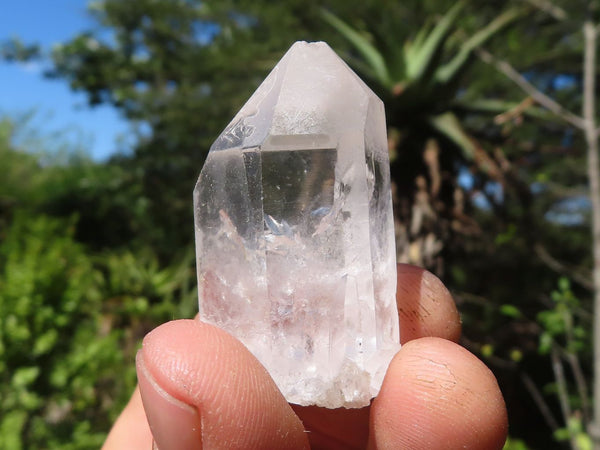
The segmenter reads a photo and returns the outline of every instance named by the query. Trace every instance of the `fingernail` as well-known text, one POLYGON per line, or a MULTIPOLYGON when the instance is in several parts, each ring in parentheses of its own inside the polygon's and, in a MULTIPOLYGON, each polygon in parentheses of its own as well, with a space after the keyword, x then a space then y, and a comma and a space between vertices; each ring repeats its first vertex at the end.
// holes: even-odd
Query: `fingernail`
POLYGON ((194 450, 201 449, 201 418, 196 408, 173 397, 162 388, 151 375, 144 362, 140 350, 137 357, 137 373, 142 400, 153 437, 153 450, 194 450))

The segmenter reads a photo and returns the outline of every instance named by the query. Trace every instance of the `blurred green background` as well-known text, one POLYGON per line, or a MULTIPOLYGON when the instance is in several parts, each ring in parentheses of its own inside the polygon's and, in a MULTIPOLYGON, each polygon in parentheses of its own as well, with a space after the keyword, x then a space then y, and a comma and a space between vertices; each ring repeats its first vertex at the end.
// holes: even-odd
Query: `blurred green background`
POLYGON ((464 329, 461 343, 493 369, 506 398, 511 434, 505 448, 593 448, 593 437, 586 431, 593 420, 593 298, 600 293, 592 278, 594 266, 593 211, 600 213, 589 188, 597 174, 597 129, 594 107, 583 103, 599 96, 594 86, 584 82, 598 78, 594 62, 597 2, 555 0, 465 1, 429 0, 300 1, 230 0, 104 0, 89 2, 89 30, 51 47, 0 34, 0 58, 14 64, 44 63, 44 76, 65 82, 92 106, 111 105, 126 122, 132 139, 116 146, 110 157, 97 159, 86 146, 60 143, 36 129, 34 115, 5 111, 0 120, 0 449, 97 449, 135 386, 134 356, 143 335, 163 321, 195 315, 196 302, 191 193, 209 146, 285 51, 296 40, 326 40, 362 77, 386 104, 399 261, 428 267, 446 283, 460 308, 464 329))

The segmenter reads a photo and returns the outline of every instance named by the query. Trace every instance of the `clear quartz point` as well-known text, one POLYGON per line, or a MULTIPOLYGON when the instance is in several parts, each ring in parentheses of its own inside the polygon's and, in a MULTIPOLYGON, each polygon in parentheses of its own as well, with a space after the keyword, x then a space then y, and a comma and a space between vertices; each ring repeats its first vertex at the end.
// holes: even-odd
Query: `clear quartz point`
POLYGON ((379 391, 387 366, 399 347, 399 325, 395 299, 396 285, 395 249, 384 104, 325 43, 298 42, 293 45, 211 147, 194 191, 195 226, 200 317, 239 338, 266 368, 289 403, 329 407, 365 407, 379 391))

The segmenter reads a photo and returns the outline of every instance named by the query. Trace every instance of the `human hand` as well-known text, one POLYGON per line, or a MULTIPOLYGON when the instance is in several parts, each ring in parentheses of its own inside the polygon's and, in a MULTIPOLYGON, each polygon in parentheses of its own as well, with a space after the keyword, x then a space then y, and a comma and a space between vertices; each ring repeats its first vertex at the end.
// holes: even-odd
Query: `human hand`
POLYGON ((103 450, 140 449, 152 449, 152 437, 160 450, 212 448, 243 449, 304 449, 308 448, 339 449, 367 448, 372 449, 501 449, 507 432, 507 415, 503 399, 494 376, 482 362, 456 343, 460 335, 460 321, 455 305, 448 291, 434 275, 413 266, 398 265, 398 300, 402 347, 389 366, 381 391, 369 407, 358 409, 330 409, 289 405, 264 368, 239 341, 220 329, 196 320, 179 320, 162 325, 147 335, 137 357, 139 387, 111 431, 103 450))

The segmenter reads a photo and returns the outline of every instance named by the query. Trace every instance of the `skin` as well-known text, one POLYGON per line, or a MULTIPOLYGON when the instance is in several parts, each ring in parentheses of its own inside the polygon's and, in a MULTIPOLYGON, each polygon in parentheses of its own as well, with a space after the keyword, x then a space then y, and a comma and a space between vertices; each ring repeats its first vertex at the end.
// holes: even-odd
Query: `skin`
POLYGON ((292 405, 287 403, 266 371, 241 343, 222 330, 196 320, 179 320, 162 325, 147 335, 137 357, 139 387, 113 427, 102 449, 108 450, 157 448, 161 450, 214 449, 411 449, 502 449, 508 429, 505 404, 493 374, 480 360, 456 343, 460 336, 460 319, 452 298, 444 286, 433 274, 412 266, 398 265, 398 300, 402 347, 390 364, 380 393, 370 406, 362 409, 330 409, 292 405))

